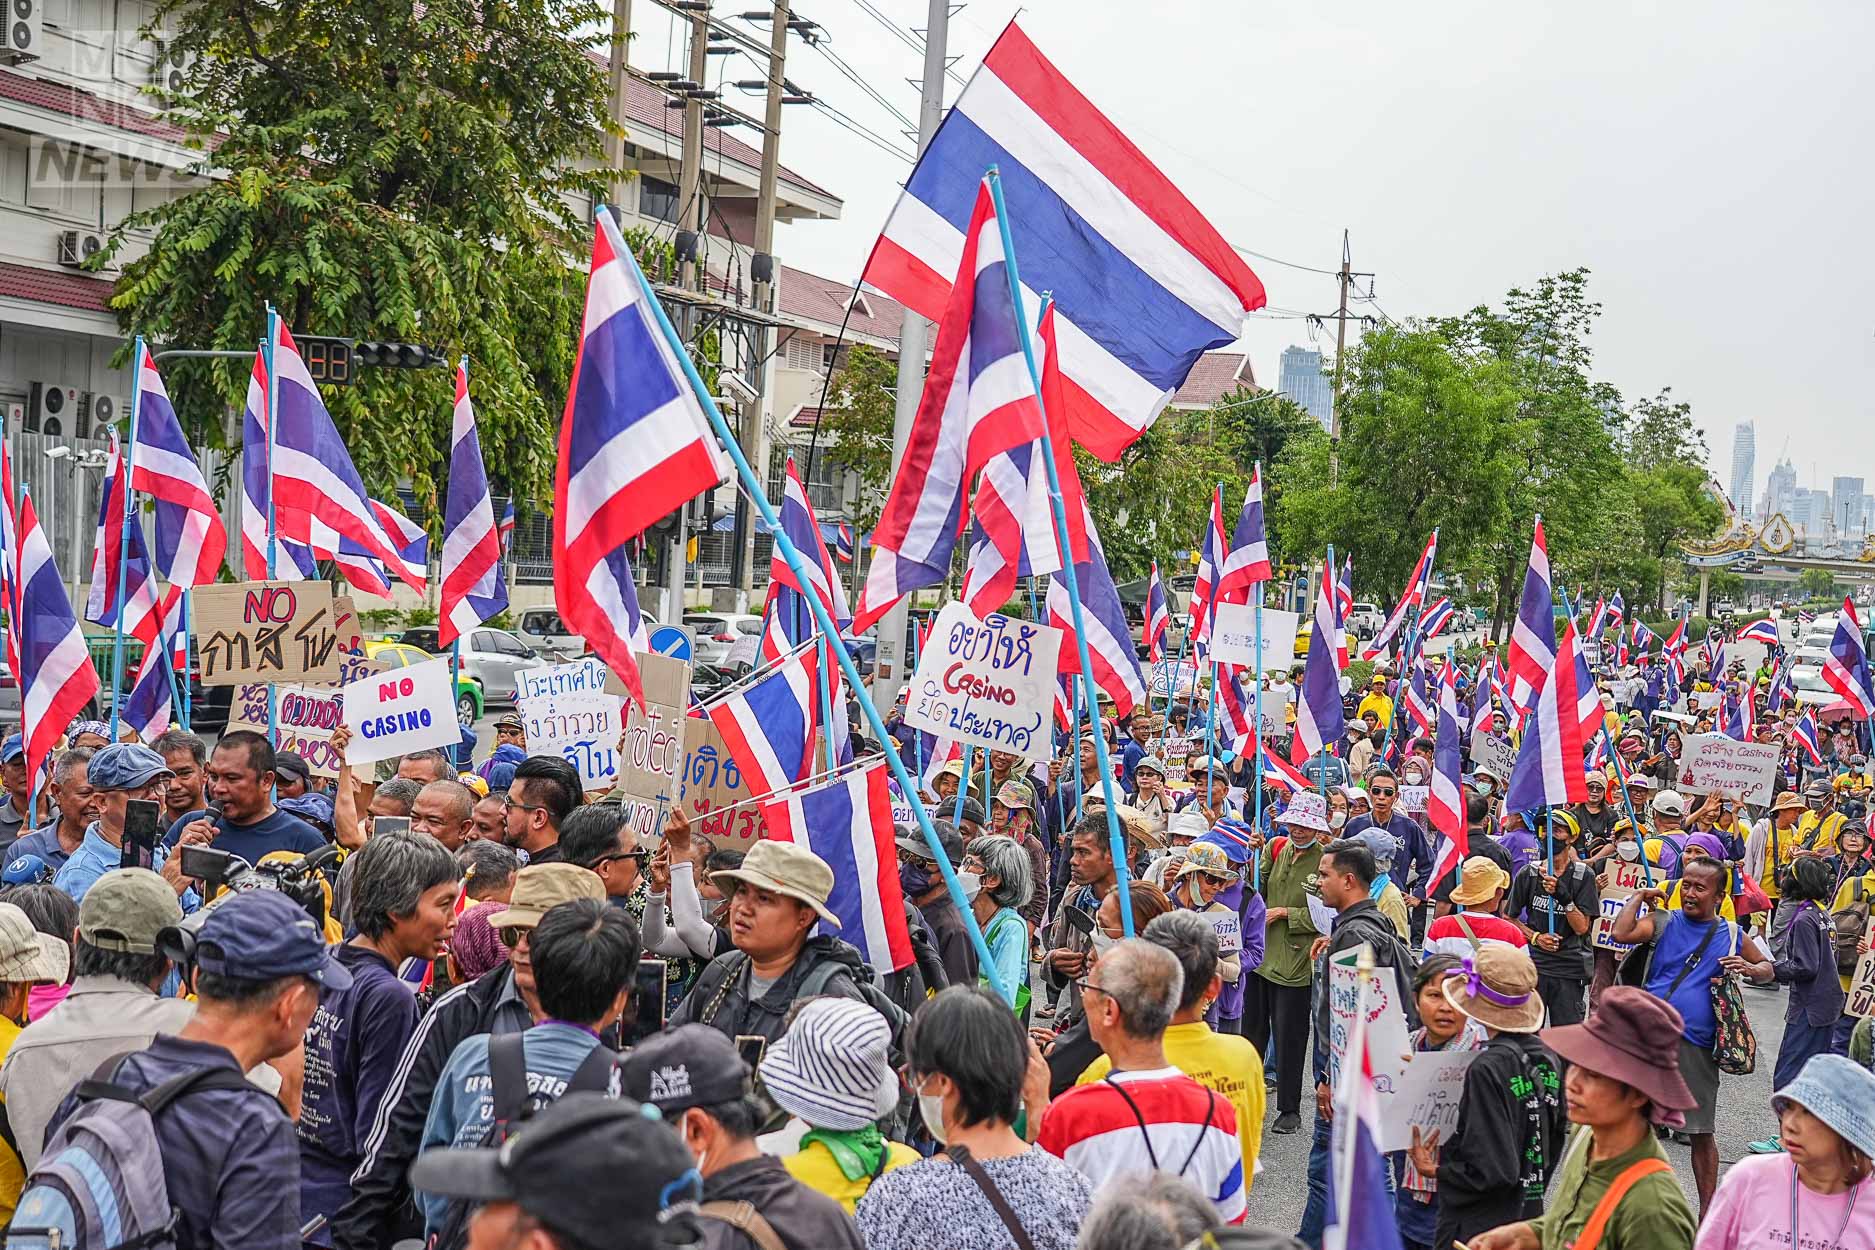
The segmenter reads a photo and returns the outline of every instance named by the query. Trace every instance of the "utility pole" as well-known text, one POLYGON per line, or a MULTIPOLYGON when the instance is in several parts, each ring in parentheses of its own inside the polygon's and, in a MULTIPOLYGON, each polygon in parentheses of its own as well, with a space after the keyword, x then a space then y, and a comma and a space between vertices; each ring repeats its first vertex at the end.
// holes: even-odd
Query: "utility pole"
MULTIPOLYGON (((930 323, 907 308, 901 324, 894 420, 893 461, 894 474, 902 462, 924 384, 925 359, 930 323)), ((928 0, 919 125, 918 153, 921 157, 942 118, 950 0, 928 0)), ((891 707, 910 676, 906 646, 908 606, 902 599, 883 619, 878 627, 872 698, 881 707, 891 707)))
MULTIPOLYGON (((1331 486, 1338 481, 1339 447, 1341 432, 1343 375, 1350 293, 1357 278, 1373 278, 1373 273, 1356 272, 1351 269, 1351 252, 1349 232, 1343 229, 1343 258, 1337 276, 1339 291, 1339 308, 1333 316, 1337 323, 1334 373, 1332 382, 1330 432, 1330 474, 1331 486)), ((1310 324, 1319 325, 1324 318, 1311 315, 1310 324)), ((1357 318, 1364 323, 1372 319, 1357 318)), ((1370 284, 1369 297, 1373 294, 1370 284)))
MULTIPOLYGON (((701 290, 706 283, 701 261, 701 240, 704 217, 701 187, 704 101, 691 96, 685 103, 681 162, 677 251, 679 286, 701 290)), ((663 622, 678 624, 684 612, 689 511, 688 502, 678 510, 666 567, 666 585, 663 622)), ((689 81, 700 86, 707 76, 708 4, 692 11, 689 68, 689 81)), ((688 333, 694 313, 680 312, 680 326, 688 333)))
POLYGON ((614 0, 611 50, 608 61, 608 82, 610 119, 616 133, 607 135, 604 149, 608 167, 611 199, 615 206, 621 203, 625 193, 624 126, 628 72, 631 0, 614 0))

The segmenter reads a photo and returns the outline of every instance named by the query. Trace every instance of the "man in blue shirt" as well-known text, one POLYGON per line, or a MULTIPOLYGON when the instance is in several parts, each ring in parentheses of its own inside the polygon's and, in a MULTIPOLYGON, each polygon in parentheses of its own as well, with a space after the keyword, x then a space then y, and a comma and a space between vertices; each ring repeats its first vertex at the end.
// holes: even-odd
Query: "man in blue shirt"
POLYGON ((98 803, 87 772, 94 751, 89 748, 68 748, 54 756, 50 789, 55 812, 45 824, 16 841, 6 855, 9 862, 24 856, 35 856, 55 872, 62 867, 82 842, 86 828, 98 817, 98 803))
POLYGON ((284 850, 303 855, 322 849, 326 842, 309 824, 276 808, 273 795, 276 779, 274 750, 264 735, 242 729, 222 736, 208 763, 206 792, 210 803, 220 809, 211 820, 208 811, 189 813, 172 824, 166 840, 170 846, 203 845, 234 854, 256 865, 266 854, 284 850))
MULTIPOLYGON (((80 902, 94 883, 106 873, 122 866, 122 847, 129 802, 139 800, 152 801, 161 806, 170 772, 162 756, 142 744, 118 743, 98 750, 89 762, 88 776, 99 816, 87 826, 82 840, 52 882, 80 902)), ((177 865, 169 865, 167 847, 156 844, 149 867, 161 873, 183 900, 184 911, 193 911, 195 901, 177 865)))
POLYGON ((1372 813, 1352 817, 1340 836, 1352 839, 1368 828, 1378 828, 1392 835, 1398 842, 1400 849, 1391 876, 1404 894, 1409 913, 1418 909, 1430 893, 1431 884, 1428 879, 1433 863, 1433 855, 1424 831, 1413 818, 1395 809, 1399 792, 1399 779, 1390 769, 1383 765, 1371 770, 1366 787, 1372 813))

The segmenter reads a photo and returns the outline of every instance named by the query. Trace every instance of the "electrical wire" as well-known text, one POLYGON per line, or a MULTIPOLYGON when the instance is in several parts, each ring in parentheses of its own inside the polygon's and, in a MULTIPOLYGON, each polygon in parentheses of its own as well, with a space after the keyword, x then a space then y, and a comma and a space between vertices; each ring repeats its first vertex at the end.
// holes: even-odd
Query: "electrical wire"
POLYGON ((906 163, 908 166, 916 163, 913 154, 895 145, 888 139, 853 119, 817 95, 814 99, 815 107, 846 129, 906 163))
POLYGON ((917 130, 917 124, 868 82, 829 46, 827 40, 816 40, 807 45, 826 59, 845 77, 906 128, 917 130))

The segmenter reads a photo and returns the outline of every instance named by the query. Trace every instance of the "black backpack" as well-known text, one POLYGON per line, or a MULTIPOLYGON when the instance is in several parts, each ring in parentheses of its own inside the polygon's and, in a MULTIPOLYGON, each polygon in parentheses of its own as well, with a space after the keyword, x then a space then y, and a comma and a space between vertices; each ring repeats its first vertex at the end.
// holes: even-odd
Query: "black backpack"
MULTIPOLYGON (((492 1120, 478 1147, 497 1148, 506 1142, 516 1128, 536 1113, 529 1092, 524 1049, 525 1032, 517 1032, 491 1037, 488 1048, 492 1120)), ((559 1096, 580 1091, 617 1095, 619 1054, 600 1044, 592 1049, 574 1072, 559 1096)), ((468 1221, 478 1204, 470 1200, 450 1203, 443 1224, 427 1244, 426 1250, 461 1250, 467 1243, 468 1221)))

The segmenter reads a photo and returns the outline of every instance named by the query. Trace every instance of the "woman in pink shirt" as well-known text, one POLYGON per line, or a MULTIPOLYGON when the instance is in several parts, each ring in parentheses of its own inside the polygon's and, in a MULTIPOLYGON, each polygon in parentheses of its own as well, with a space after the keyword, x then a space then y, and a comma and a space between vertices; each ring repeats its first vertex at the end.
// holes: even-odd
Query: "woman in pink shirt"
POLYGON ((1811 1250, 1862 1250, 1875 1245, 1875 1181, 1870 1162, 1875 1153, 1875 1073, 1841 1056, 1826 1053, 1810 1059, 1792 1082, 1773 1096, 1785 1153, 1746 1157, 1724 1174, 1696 1239, 1695 1250, 1732 1250, 1736 1247, 1791 1246, 1811 1250))

